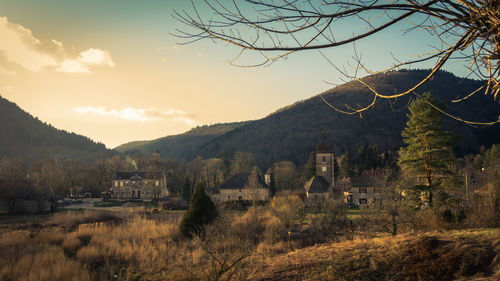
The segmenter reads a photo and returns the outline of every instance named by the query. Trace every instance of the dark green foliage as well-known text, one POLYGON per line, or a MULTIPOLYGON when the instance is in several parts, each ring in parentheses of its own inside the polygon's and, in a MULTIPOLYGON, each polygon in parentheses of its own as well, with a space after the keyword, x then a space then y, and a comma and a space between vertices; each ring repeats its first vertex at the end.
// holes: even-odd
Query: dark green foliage
POLYGON ((340 169, 341 177, 344 178, 349 178, 355 175, 355 166, 354 162, 349 153, 348 151, 347 153, 345 153, 343 157, 340 165, 340 169))
POLYGON ((49 124, 42 122, 28 113, 24 111, 15 104, 5 99, 0 96, 0 122, 1 126, 0 139, 0 158, 5 156, 10 157, 16 157, 23 162, 31 162, 47 155, 60 158, 75 157, 87 160, 93 160, 113 154, 101 143, 97 143, 86 137, 55 128, 49 124))
POLYGON ((192 191, 191 186, 191 184, 188 177, 186 176, 182 189, 182 193, 181 195, 184 200, 189 201, 191 200, 192 191))
POLYGON ((379 150, 377 145, 364 145, 358 149, 358 154, 355 162, 357 174, 362 174, 363 171, 368 170, 374 170, 380 167, 382 160, 379 155, 379 150))
POLYGON ((335 156, 334 161, 333 167, 334 173, 334 178, 335 182, 337 182, 339 177, 340 168, 339 165, 338 160, 335 156))
POLYGON ((445 109, 443 105, 439 103, 436 97, 429 93, 424 93, 421 97, 414 101, 410 106, 409 120, 406 127, 402 133, 403 141, 408 146, 401 148, 399 163, 404 173, 416 179, 419 177, 425 178, 426 185, 429 189, 429 202, 432 206, 432 191, 435 185, 439 185, 437 181, 450 173, 449 169, 449 165, 454 162, 453 145, 456 138, 449 132, 442 130, 443 117, 443 113, 432 107, 431 104, 445 109))
POLYGON ((204 230, 204 226, 209 223, 216 219, 219 215, 217 210, 213 202, 210 197, 206 194, 203 183, 199 182, 196 186, 190 204, 189 208, 185 214, 180 224, 180 230, 183 235, 187 237, 192 237, 193 235, 197 235, 202 234, 204 230))
POLYGON ((305 180, 307 181, 311 178, 316 175, 316 154, 315 152, 311 152, 307 161, 305 165, 304 170, 305 180))
MULTIPOLYGON (((219 157, 232 158, 235 153, 241 151, 253 153, 260 168, 269 167, 272 163, 287 160, 291 161, 297 166, 303 166, 309 154, 322 138, 322 128, 328 131, 328 142, 332 144, 335 154, 340 155, 349 151, 352 157, 359 147, 369 144, 377 144, 380 151, 402 146, 401 133, 405 125, 407 108, 410 96, 401 98, 391 104, 385 100, 378 100, 375 107, 363 113, 363 117, 342 114, 331 109, 317 95, 309 99, 293 104, 262 119, 247 122, 217 135, 205 135, 195 136, 188 133, 151 141, 149 145, 136 146, 135 148, 149 153, 159 150, 164 157, 171 157, 188 161, 199 155, 204 158, 219 157)), ((465 137, 456 147, 457 154, 462 155, 477 151, 480 145, 488 146, 499 141, 500 125, 479 128, 475 128, 448 118, 444 124, 446 129, 465 137)), ((417 90, 418 95, 428 90, 440 94, 440 99, 449 100, 464 96, 478 88, 483 82, 456 77, 446 72, 438 72, 430 81, 417 90)), ((484 121, 497 120, 500 104, 491 102, 491 98, 483 95, 475 95, 462 102, 450 104, 447 109, 449 113, 457 115, 467 120, 484 121)), ((373 94, 358 82, 354 81, 337 87, 322 94, 327 101, 340 108, 345 108, 345 104, 353 106, 370 104, 373 94)), ((394 92, 406 89, 427 75, 429 71, 403 71, 370 76, 364 80, 379 91, 394 92)))
POLYGON ((275 182, 274 173, 271 173, 270 178, 270 185, 269 183, 270 195, 272 197, 274 197, 277 191, 275 182))
POLYGON ((500 144, 493 144, 489 149, 485 151, 483 158, 482 164, 482 168, 486 169, 493 166, 495 164, 500 162, 500 144))

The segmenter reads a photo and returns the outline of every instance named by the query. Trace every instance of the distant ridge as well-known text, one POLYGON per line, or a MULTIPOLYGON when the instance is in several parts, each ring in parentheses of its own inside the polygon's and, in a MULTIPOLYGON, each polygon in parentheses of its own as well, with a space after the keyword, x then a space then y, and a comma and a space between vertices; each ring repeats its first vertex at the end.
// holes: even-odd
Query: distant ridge
POLYGON ((0 159, 3 157, 14 157, 26 162, 30 162, 45 156, 52 156, 61 158, 76 157, 86 160, 91 160, 111 154, 111 151, 106 149, 104 144, 95 142, 88 138, 77 134, 54 128, 52 125, 44 123, 23 110, 14 103, 0 96, 0 159))
MULTIPOLYGON (((190 160, 199 155, 205 158, 212 157, 231 157, 238 151, 255 153, 260 168, 267 168, 275 161, 290 160, 299 165, 303 164, 322 136, 323 128, 327 133, 327 140, 332 144, 336 155, 348 151, 354 154, 359 147, 366 144, 377 144, 382 151, 402 144, 401 132, 407 121, 407 107, 413 95, 400 98, 391 104, 386 100, 379 100, 374 108, 368 110, 361 115, 346 115, 329 108, 318 96, 323 95, 328 102, 340 108, 347 104, 353 106, 370 104, 372 96, 368 90, 358 82, 354 81, 339 86, 320 94, 278 110, 262 119, 240 123, 236 126, 225 124, 215 125, 225 129, 213 134, 203 135, 191 132, 159 139, 133 146, 134 150, 148 152, 159 150, 163 156, 186 160, 190 160)), ((477 151, 481 145, 489 145, 500 142, 500 124, 487 127, 475 128, 446 117, 445 128, 463 137, 455 149, 458 155, 477 151)), ((466 95, 479 87, 483 82, 469 79, 459 78, 448 72, 440 71, 434 77, 415 92, 420 94, 427 91, 434 93, 443 101, 449 101, 466 95)), ((479 93, 461 103, 447 103, 447 111, 466 120, 483 121, 496 120, 500 113, 500 104, 491 97, 479 93)), ((405 89, 419 81, 428 74, 429 70, 414 70, 412 71, 397 71, 375 75, 364 78, 370 85, 383 92, 390 93, 405 89)), ((210 130, 213 126, 206 126, 203 130, 210 130)), ((118 150, 123 151, 119 146, 118 150)))

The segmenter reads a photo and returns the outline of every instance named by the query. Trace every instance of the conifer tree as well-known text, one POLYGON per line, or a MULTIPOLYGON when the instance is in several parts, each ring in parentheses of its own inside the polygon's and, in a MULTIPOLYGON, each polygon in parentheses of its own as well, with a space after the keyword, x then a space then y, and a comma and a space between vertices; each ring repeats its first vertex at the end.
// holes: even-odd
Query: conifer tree
POLYGON ((443 114, 431 105, 437 105, 444 111, 444 105, 440 104, 435 96, 427 92, 413 102, 409 107, 410 113, 407 115, 409 119, 406 128, 402 131, 403 140, 407 147, 401 147, 399 163, 404 173, 413 177, 422 177, 425 181, 425 187, 429 194, 429 205, 432 206, 432 193, 434 188, 439 184, 438 178, 450 174, 448 167, 454 160, 454 156, 452 146, 456 139, 450 132, 442 131, 443 114))
POLYGON ((349 178, 355 175, 355 164, 353 160, 348 152, 347 151, 344 155, 342 160, 340 164, 340 169, 343 178, 349 178))
POLYGON ((204 230, 204 226, 217 218, 219 214, 213 202, 210 197, 206 194, 203 183, 198 182, 192 197, 189 208, 185 214, 180 224, 180 230, 183 235, 187 237, 191 237, 195 234, 202 234, 204 230))
POLYGON ((316 175, 316 154, 315 152, 311 152, 307 161, 305 165, 304 173, 306 181, 307 181, 316 175))
POLYGON ((271 173, 270 178, 270 185, 269 183, 270 195, 272 197, 274 197, 277 191, 274 177, 274 173, 271 173))
POLYGON ((191 188, 191 184, 189 180, 188 176, 186 176, 185 181, 182 188, 182 192, 181 195, 184 200, 189 201, 191 200, 191 193, 192 189, 191 188))

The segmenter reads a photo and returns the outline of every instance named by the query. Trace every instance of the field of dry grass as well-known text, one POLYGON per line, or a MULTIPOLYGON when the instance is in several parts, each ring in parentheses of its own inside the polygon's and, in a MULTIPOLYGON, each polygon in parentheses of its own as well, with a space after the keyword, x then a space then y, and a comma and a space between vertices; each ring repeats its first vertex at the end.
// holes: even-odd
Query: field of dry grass
POLYGON ((478 229, 476 230, 418 233, 410 233, 392 237, 357 240, 312 246, 262 260, 254 265, 254 270, 250 275, 249 280, 500 280, 500 229, 478 229))
POLYGON ((213 280, 471 280, 500 280, 500 229, 459 230, 442 232, 410 233, 397 236, 369 239, 357 239, 336 243, 325 243, 307 247, 296 241, 288 241, 284 221, 268 208, 252 208, 245 214, 225 214, 212 225, 208 226, 204 237, 186 239, 179 234, 178 227, 182 214, 176 213, 149 213, 136 208, 122 212, 89 211, 58 213, 39 223, 16 225, 0 231, 0 280, 213 280))

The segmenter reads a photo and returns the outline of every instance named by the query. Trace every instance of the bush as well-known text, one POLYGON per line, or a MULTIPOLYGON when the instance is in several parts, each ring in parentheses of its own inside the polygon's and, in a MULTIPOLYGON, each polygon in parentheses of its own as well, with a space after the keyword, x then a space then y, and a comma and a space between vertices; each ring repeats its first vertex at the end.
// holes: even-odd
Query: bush
POLYGON ((180 230, 185 237, 192 237, 194 233, 198 235, 203 233, 204 226, 209 223, 216 219, 219 215, 217 210, 213 202, 210 197, 206 193, 204 187, 202 183, 198 183, 196 187, 190 203, 189 209, 184 216, 180 224, 180 230))

